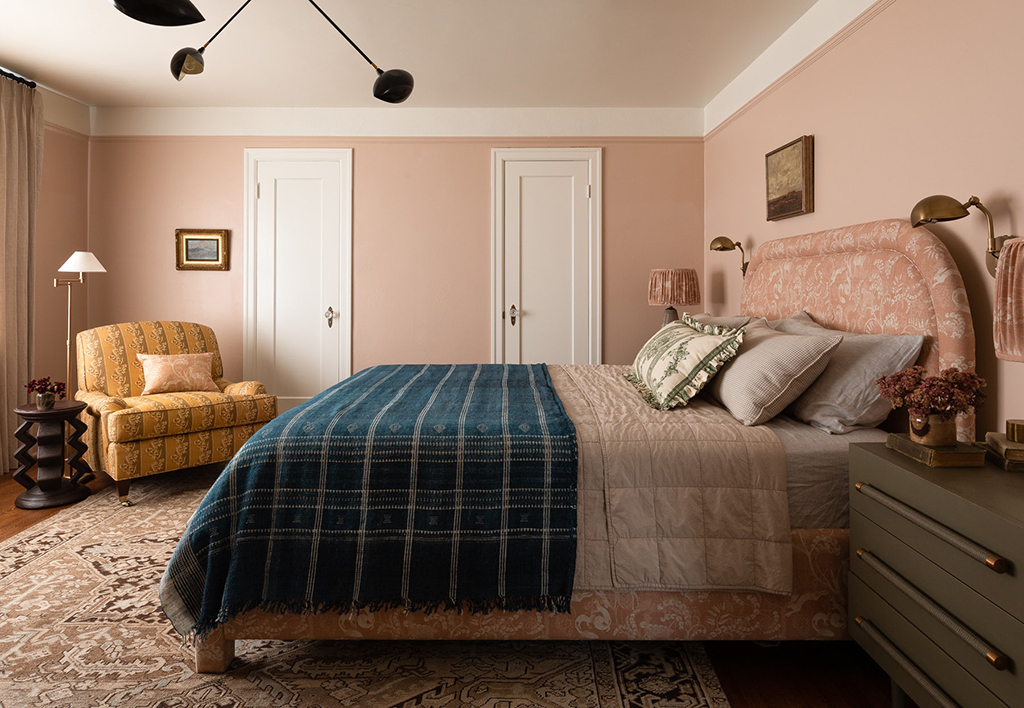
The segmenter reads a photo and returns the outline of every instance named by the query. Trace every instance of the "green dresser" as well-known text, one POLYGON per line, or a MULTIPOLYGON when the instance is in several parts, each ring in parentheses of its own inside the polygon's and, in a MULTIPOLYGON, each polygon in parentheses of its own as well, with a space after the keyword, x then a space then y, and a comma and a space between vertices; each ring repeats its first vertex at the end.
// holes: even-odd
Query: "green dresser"
POLYGON ((1024 475, 1005 472, 991 465, 981 468, 930 468, 879 444, 857 444, 850 447, 851 565, 849 605, 849 633, 921 708, 940 707, 985 708, 1024 707, 1024 481, 1024 475))

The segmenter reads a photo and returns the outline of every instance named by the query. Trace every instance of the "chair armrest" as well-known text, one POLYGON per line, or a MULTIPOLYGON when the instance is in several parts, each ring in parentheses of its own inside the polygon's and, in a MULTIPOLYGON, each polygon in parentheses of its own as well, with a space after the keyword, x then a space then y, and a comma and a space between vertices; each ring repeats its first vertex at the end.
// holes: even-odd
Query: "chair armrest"
POLYGON ((81 391, 77 391, 75 395, 75 400, 87 402, 87 411, 94 416, 99 417, 105 414, 124 409, 128 407, 127 403, 121 398, 108 396, 100 392, 94 391, 85 392, 81 391))
POLYGON ((223 393, 231 395, 267 395, 267 391, 265 385, 258 381, 246 381, 235 383, 230 382, 223 379, 217 379, 215 382, 223 393))

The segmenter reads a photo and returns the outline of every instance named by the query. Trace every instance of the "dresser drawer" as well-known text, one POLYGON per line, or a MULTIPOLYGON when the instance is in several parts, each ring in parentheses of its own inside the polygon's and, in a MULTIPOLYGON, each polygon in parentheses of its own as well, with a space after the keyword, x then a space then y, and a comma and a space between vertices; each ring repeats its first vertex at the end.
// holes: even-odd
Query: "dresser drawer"
MULTIPOLYGON (((1024 568, 1024 528, 952 492, 935 481, 956 481, 973 473, 962 470, 935 470, 923 466, 899 455, 883 449, 889 456, 884 459, 855 444, 850 449, 851 471, 850 499, 851 511, 861 514, 984 597, 1020 622, 1024 622, 1024 584, 1020 576, 1024 568), (999 573, 985 563, 986 556, 999 559, 994 565, 1005 564, 1005 572, 999 573)), ((990 468, 977 468, 976 475, 980 485, 1003 483, 1008 473, 990 468)), ((1023 483, 1022 479, 1015 479, 1014 484, 1023 483)))
POLYGON ((1019 674, 1024 662, 1024 625, 857 512, 851 512, 851 538, 855 539, 855 547, 851 545, 851 570, 883 599, 1005 702, 1012 704, 1024 698, 1024 682, 1019 674))
POLYGON ((888 604, 856 575, 850 574, 849 630, 851 635, 872 657, 921 707, 954 705, 963 708, 1006 708, 1007 704, 1002 701, 888 604), (941 693, 927 687, 932 681, 941 693), (915 668, 925 675, 914 675, 915 668), (886 641, 891 643, 891 648, 884 645, 886 641), (911 662, 908 670, 906 662, 911 662))

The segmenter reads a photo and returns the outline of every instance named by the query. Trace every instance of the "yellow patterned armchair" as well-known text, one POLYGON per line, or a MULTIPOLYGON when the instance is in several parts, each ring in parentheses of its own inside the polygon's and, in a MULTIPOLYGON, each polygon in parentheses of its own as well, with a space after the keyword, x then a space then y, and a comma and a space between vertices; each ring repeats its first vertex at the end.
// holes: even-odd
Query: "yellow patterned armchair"
POLYGON ((114 478, 121 504, 126 505, 131 480, 154 474, 229 460, 247 439, 277 415, 277 400, 258 382, 231 383, 223 379, 223 367, 215 334, 209 327, 195 323, 172 321, 148 321, 109 325, 80 332, 77 336, 78 388, 75 398, 88 404, 81 416, 89 427, 86 437, 89 447, 86 458, 93 468, 102 470, 114 478), (212 377, 220 390, 142 395, 145 385, 143 367, 136 354, 195 354, 213 352, 212 377))

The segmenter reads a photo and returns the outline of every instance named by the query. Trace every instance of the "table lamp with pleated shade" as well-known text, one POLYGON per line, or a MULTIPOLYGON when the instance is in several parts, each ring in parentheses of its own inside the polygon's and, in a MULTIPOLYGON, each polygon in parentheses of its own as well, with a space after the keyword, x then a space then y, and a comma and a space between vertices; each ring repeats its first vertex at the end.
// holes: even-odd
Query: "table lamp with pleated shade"
POLYGON ((700 293, 698 276, 696 270, 691 268, 680 269, 658 269, 652 270, 650 276, 648 301, 651 306, 665 306, 664 316, 662 326, 679 319, 675 306, 688 306, 700 304, 700 293))

